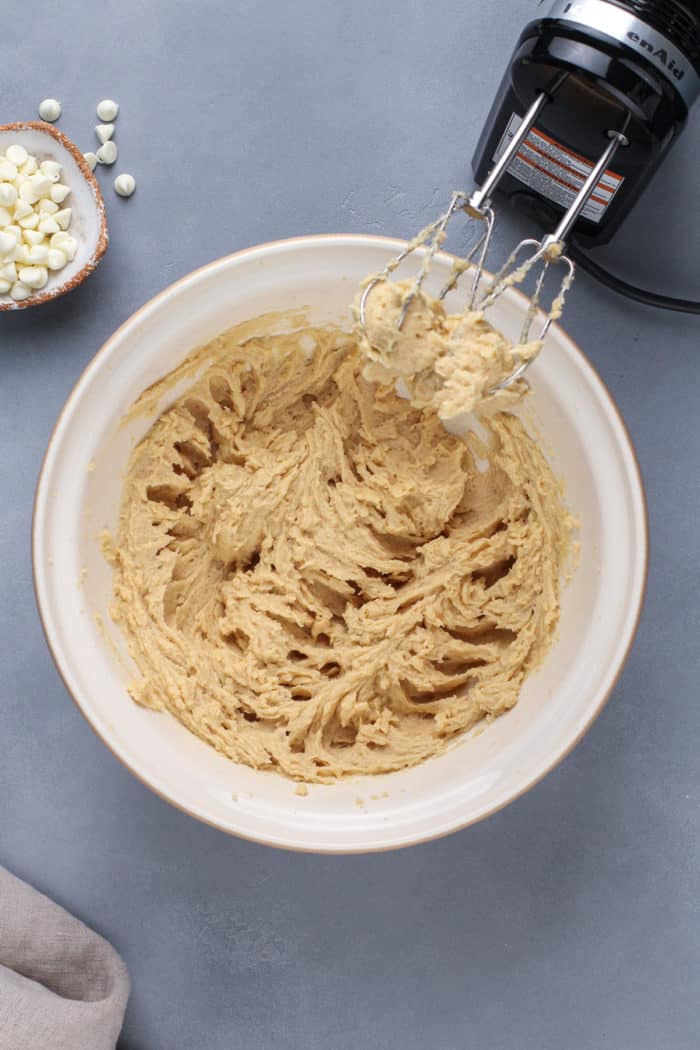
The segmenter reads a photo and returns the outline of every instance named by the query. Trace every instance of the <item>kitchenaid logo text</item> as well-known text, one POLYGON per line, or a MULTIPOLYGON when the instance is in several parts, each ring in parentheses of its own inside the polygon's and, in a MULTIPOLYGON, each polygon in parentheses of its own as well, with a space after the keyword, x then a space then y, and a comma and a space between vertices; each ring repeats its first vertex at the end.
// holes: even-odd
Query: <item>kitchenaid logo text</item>
MULTIPOLYGON (((685 52, 688 44, 677 46, 661 32, 638 17, 628 8, 662 6, 642 4, 619 6, 618 0, 554 0, 545 19, 562 20, 576 25, 578 32, 584 27, 618 42, 620 47, 632 52, 651 63, 670 82, 689 108, 700 95, 700 76, 685 52)), ((596 46, 592 40, 590 46, 596 46)))
POLYGON ((664 48, 659 48, 655 49, 653 44, 641 37, 636 32, 628 32, 626 35, 628 40, 637 45, 641 49, 647 52, 655 59, 665 66, 668 71, 679 81, 683 79, 685 71, 677 66, 673 58, 669 59, 667 52, 664 48))

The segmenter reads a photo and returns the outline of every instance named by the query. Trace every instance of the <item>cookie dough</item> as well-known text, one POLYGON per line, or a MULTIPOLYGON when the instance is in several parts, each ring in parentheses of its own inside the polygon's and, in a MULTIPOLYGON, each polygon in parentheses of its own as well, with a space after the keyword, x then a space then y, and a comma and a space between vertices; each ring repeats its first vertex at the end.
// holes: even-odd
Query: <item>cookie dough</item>
POLYGON ((559 572, 572 525, 552 470, 516 415, 496 411, 484 420, 481 438, 447 434, 434 407, 419 409, 396 395, 392 384, 371 382, 354 335, 311 327, 293 334, 249 339, 243 346, 237 333, 222 335, 196 357, 200 378, 162 414, 130 456, 117 535, 105 547, 114 569, 114 617, 123 630, 139 673, 130 693, 138 703, 170 712, 194 733, 233 760, 309 782, 402 769, 435 754, 481 719, 493 717, 515 705, 525 676, 540 662, 554 636, 559 613, 559 572))
MULTIPOLYGON (((493 392, 497 385, 510 377, 519 365, 537 355, 541 344, 535 341, 516 347, 485 320, 482 311, 473 311, 458 315, 448 315, 443 302, 419 290, 413 297, 400 330, 398 323, 404 304, 415 287, 411 281, 394 282, 382 280, 370 290, 365 305, 365 325, 358 328, 361 349, 368 361, 365 373, 367 379, 385 383, 398 380, 416 408, 433 407, 443 421, 476 410, 501 410, 520 399, 527 388, 525 380, 518 380, 505 389, 493 392)), ((359 322, 359 302, 364 286, 355 302, 355 315, 359 322)))

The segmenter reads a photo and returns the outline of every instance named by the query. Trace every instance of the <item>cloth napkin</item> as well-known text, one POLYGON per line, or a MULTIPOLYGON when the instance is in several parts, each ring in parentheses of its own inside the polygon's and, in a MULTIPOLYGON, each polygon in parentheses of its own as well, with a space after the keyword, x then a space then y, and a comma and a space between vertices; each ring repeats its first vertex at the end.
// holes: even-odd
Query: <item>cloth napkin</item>
POLYGON ((114 1050, 121 1027, 129 990, 129 979, 124 962, 108 942, 48 898, 0 867, 0 1050, 114 1050))

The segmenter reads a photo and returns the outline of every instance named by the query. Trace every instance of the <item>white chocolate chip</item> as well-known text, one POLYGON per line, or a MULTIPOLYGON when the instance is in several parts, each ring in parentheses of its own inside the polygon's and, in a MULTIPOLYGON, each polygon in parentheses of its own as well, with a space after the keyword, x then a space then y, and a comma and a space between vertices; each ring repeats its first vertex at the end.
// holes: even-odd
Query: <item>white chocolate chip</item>
POLYGON ((111 99, 104 99, 97 104, 96 111, 97 115, 100 121, 109 122, 113 121, 117 116, 119 111, 119 107, 118 103, 111 99))
POLYGON ((6 159, 0 158, 0 181, 13 182, 17 176, 17 166, 6 159))
POLYGON ((17 280, 12 286, 10 292, 11 297, 15 300, 18 301, 24 300, 32 296, 32 290, 21 282, 17 280))
POLYGON ((45 286, 48 280, 48 272, 46 266, 42 265, 31 266, 19 268, 18 275, 20 282, 33 289, 40 289, 45 286))
POLYGON ((42 237, 52 235, 57 232, 59 232, 61 228, 53 216, 46 216, 40 220, 36 231, 27 231, 32 232, 40 233, 42 237))
POLYGON ((96 153, 91 151, 87 151, 89 152, 84 153, 84 157, 91 171, 94 171, 97 165, 98 161, 96 153))
POLYGON ((34 213, 33 212, 32 206, 20 198, 15 204, 14 213, 14 218, 18 221, 34 213))
POLYGON ((23 242, 17 244, 14 253, 14 261, 18 264, 29 264, 31 261, 28 255, 28 253, 30 246, 23 242))
POLYGON ((26 181, 20 187, 20 197, 25 204, 31 205, 36 204, 41 194, 37 192, 36 186, 31 185, 31 181, 28 177, 26 181))
POLYGON ((98 163, 106 165, 111 165, 117 160, 117 147, 113 140, 108 140, 97 150, 97 154, 98 163))
POLYGON ((40 103, 38 109, 39 115, 43 121, 54 122, 58 120, 61 114, 62 108, 58 100, 51 98, 47 98, 40 103))
POLYGON ((3 228, 10 224, 12 220, 9 210, 1 206, 0 207, 0 228, 3 228))
POLYGON ((10 281, 4 278, 0 277, 0 294, 5 294, 10 291, 11 285, 10 281))
MULTIPOLYGON (((36 229, 38 225, 39 221, 38 213, 32 212, 31 214, 18 220, 18 225, 25 229, 36 229)), ((15 212, 15 218, 17 213, 15 212)))
POLYGON ((72 262, 77 250, 77 242, 75 238, 62 231, 51 236, 50 241, 50 247, 58 249, 65 254, 68 260, 72 262))
POLYGON ((19 167, 19 172, 24 175, 32 175, 36 173, 38 169, 36 158, 30 155, 26 159, 19 167))
POLYGON ((54 271, 61 269, 66 265, 67 259, 66 255, 58 248, 50 248, 48 252, 47 266, 49 270, 54 271))
MULTIPOLYGON (((28 229, 23 231, 22 238, 24 242, 30 245, 42 244, 45 238, 43 231, 40 231, 40 227, 33 230, 28 229)), ((41 221, 38 226, 41 227, 41 221)))
POLYGON ((122 197, 128 197, 132 195, 136 187, 136 183, 134 178, 131 174, 123 173, 117 176, 114 181, 114 188, 117 194, 122 197))
POLYGON ((0 206, 5 207, 13 207, 17 199, 17 190, 13 184, 8 182, 0 182, 0 206))
POLYGON ((48 259, 48 254, 49 248, 45 243, 43 244, 26 246, 26 249, 23 254, 27 263, 34 265, 38 265, 45 266, 48 259))
POLYGON ((61 231, 67 230, 71 220, 72 211, 70 207, 60 210, 53 215, 53 219, 58 225, 61 231))
POLYGON ((39 164, 39 172, 53 183, 59 181, 62 171, 62 165, 56 161, 46 160, 39 164))
POLYGON ((51 186, 50 191, 50 199, 57 204, 61 204, 70 193, 70 188, 64 184, 58 183, 51 186))
POLYGON ((6 160, 18 168, 26 162, 29 156, 25 147, 18 144, 12 144, 6 149, 5 154, 6 160))
POLYGON ((50 199, 43 199, 39 201, 39 213, 53 214, 59 210, 59 205, 50 199))
POLYGON ((99 124, 95 126, 95 132, 98 139, 103 144, 112 139, 115 129, 113 123, 105 123, 103 124, 99 124))
POLYGON ((48 197, 52 183, 52 179, 46 175, 38 172, 30 177, 29 182, 34 188, 37 194, 39 199, 48 197))
POLYGON ((29 177, 20 187, 19 192, 20 198, 28 204, 32 205, 38 202, 40 198, 48 195, 51 185, 48 179, 40 175, 29 177))
POLYGON ((12 283, 17 280, 17 274, 15 262, 13 260, 0 265, 0 278, 7 280, 12 283))
POLYGON ((19 196, 22 202, 24 202, 30 207, 39 200, 40 195, 35 192, 35 189, 28 178, 19 186, 19 196))
POLYGON ((14 236, 4 230, 0 230, 0 257, 7 255, 15 250, 17 242, 14 236))
POLYGON ((70 236, 66 241, 61 242, 59 250, 61 250, 66 256, 68 261, 72 261, 75 257, 78 245, 76 239, 70 236))

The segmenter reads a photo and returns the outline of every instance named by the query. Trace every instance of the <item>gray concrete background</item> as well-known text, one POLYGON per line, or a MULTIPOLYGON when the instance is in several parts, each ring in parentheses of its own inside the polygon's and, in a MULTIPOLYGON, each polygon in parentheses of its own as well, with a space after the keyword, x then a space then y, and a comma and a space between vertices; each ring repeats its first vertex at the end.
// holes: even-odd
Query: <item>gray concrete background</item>
MULTIPOLYGON (((498 1050, 696 1050, 699 1044, 697 999, 700 952, 698 873, 700 778, 699 485, 700 320, 651 311, 612 296, 580 274, 565 320, 619 401, 638 449, 649 496, 652 552, 648 600, 634 652, 607 708, 572 756, 530 793, 485 823, 431 845, 387 855, 329 858, 281 853, 229 838, 170 808, 135 781, 99 743, 67 696, 45 646, 32 595, 29 537, 35 479, 52 424, 79 374, 111 331, 152 294, 202 262, 256 242, 310 232, 353 231, 409 235, 421 226, 453 187, 467 183, 472 149, 516 35, 535 10, 532 0, 443 0, 442 4, 252 0, 122 0, 112 3, 66 0, 34 10, 28 20, 3 19, 0 59, 0 122, 32 117, 40 98, 54 94, 65 103, 60 126, 85 149, 93 147, 94 104, 105 95, 120 100, 118 169, 134 172, 139 188, 130 202, 117 199, 103 170, 112 244, 96 275, 72 296, 35 311, 0 318, 0 565, 0 861, 47 892, 116 943, 134 981, 120 1050, 420 1048, 498 1050)), ((628 276, 675 293, 700 295, 698 172, 700 164, 700 110, 667 165, 606 257, 628 276)), ((523 232, 523 221, 505 212, 500 227, 503 242, 523 232)))

